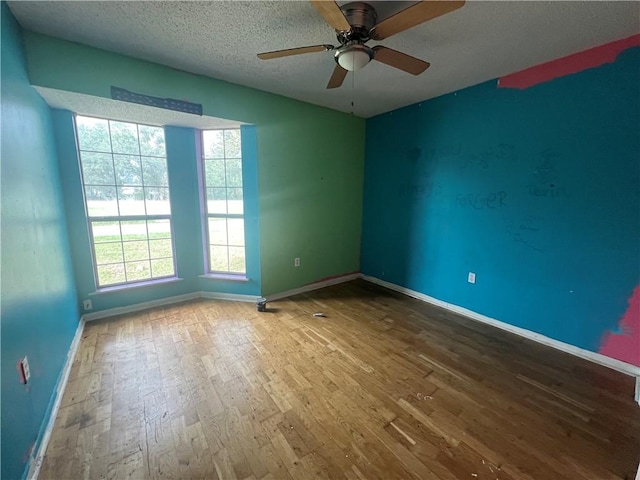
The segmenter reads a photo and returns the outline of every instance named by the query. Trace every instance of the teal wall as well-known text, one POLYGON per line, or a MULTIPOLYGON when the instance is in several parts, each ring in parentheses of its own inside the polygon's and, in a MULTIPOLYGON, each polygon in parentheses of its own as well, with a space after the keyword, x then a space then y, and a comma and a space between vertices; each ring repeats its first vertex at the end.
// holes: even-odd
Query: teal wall
POLYGON ((604 333, 616 329, 640 276, 640 47, 625 50, 615 62, 521 90, 498 88, 495 80, 367 120, 362 260, 363 273, 591 351, 597 351, 604 333), (475 286, 467 282, 468 271, 478 274, 475 286))
MULTIPOLYGON (((357 117, 226 82, 178 71, 159 65, 34 33, 26 33, 26 44, 30 80, 34 85, 108 98, 112 85, 152 96, 178 98, 201 104, 205 115, 244 122, 255 126, 254 148, 257 158, 258 209, 250 214, 255 220, 252 227, 259 230, 259 267, 261 278, 261 294, 267 295, 284 291, 328 277, 359 271, 362 207, 362 185, 364 162, 364 120, 357 117), (294 267, 294 257, 301 257, 301 267, 294 267)), ((116 294, 97 307, 124 305, 141 298, 133 292, 131 298, 116 294)), ((204 279, 198 279, 199 287, 239 292, 251 286, 221 284, 210 288, 204 279)), ((150 297, 166 296, 168 291, 174 294, 188 287, 175 285, 149 293, 150 297)), ((77 163, 70 154, 61 154, 62 163, 77 163)))
POLYGON ((1 93, 2 133, 1 154, 1 285, 2 289, 1 320, 1 389, 2 395, 1 418, 1 477, 7 480, 20 478, 25 474, 30 453, 38 445, 42 429, 49 417, 53 397, 65 359, 79 320, 61 191, 49 108, 28 83, 21 30, 3 1, 1 7, 1 93), (23 356, 28 356, 31 370, 31 381, 27 386, 19 383, 16 365, 23 356))
POLYGON ((173 228, 178 282, 164 283, 151 283, 146 286, 95 294, 96 289, 92 264, 91 248, 84 204, 73 118, 73 113, 65 110, 54 110, 53 115, 55 135, 63 188, 66 214, 68 219, 70 244, 73 255, 74 272, 78 293, 78 308, 82 308, 82 300, 91 299, 95 311, 135 304, 202 291, 259 296, 261 289, 259 233, 257 190, 257 158, 255 144, 255 126, 242 126, 243 168, 243 181, 245 196, 245 216, 247 281, 226 281, 201 277, 205 272, 203 249, 203 228, 200 211, 197 142, 197 131, 192 128, 165 126, 165 135, 173 228))

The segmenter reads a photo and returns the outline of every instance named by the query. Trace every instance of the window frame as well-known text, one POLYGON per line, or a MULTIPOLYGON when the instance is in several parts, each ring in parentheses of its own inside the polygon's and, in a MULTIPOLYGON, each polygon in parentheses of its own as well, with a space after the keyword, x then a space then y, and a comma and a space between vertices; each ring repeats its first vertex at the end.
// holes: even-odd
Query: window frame
MULTIPOLYGON (((171 204, 171 189, 166 148, 166 133, 163 126, 124 120, 73 113, 73 124, 78 156, 78 162, 85 216, 90 245, 94 280, 97 292, 135 288, 156 283, 163 283, 177 279, 177 268, 174 225, 171 204), (86 192, 87 186, 112 187, 116 190, 116 200, 119 201, 118 196, 118 181, 116 177, 115 155, 121 155, 136 156, 132 154, 115 153, 113 149, 113 141, 111 131, 111 122, 126 123, 135 125, 138 141, 138 156, 142 161, 142 157, 164 159, 167 170, 167 185, 144 185, 144 175, 141 162, 141 184, 139 188, 160 188, 166 188, 168 193, 169 214, 120 215, 111 215, 91 216, 86 192), (145 222, 146 238, 150 276, 153 274, 152 260, 168 259, 169 257, 152 258, 148 222, 156 220, 164 220, 168 221, 171 246, 171 258, 173 270, 173 274, 139 279, 127 280, 125 243, 138 240, 123 240, 123 222, 145 222), (122 251, 122 261, 104 265, 123 265, 125 281, 101 285, 98 270, 96 244, 93 229, 93 224, 98 222, 109 222, 118 224, 120 240, 106 243, 119 243, 122 251), (109 136, 109 152, 81 149, 78 128, 78 117, 107 121, 109 136), (86 184, 82 156, 83 152, 110 155, 114 172, 114 184, 104 185, 86 184), (165 141, 165 156, 149 155, 142 155, 140 147, 140 126, 158 128, 162 128, 165 141)), ((146 195, 145 197, 145 211, 146 209, 146 195)))
POLYGON ((246 201, 244 179, 244 155, 242 149, 242 130, 239 125, 233 127, 207 128, 198 130, 199 163, 201 204, 201 214, 203 237, 204 271, 206 277, 234 280, 247 280, 247 249, 246 226, 246 201), (230 271, 231 257, 228 248, 241 246, 229 244, 229 234, 228 223, 226 224, 227 248, 227 264, 230 270, 212 270, 211 246, 221 244, 212 244, 209 223, 210 218, 242 220, 243 228, 243 242, 244 272, 230 271), (239 187, 228 185, 226 174, 226 163, 228 159, 239 159, 240 163, 242 183, 240 188, 242 189, 242 213, 228 213, 228 203, 227 207, 227 213, 210 213, 208 202, 208 188, 222 188, 226 190, 239 187), (224 131, 238 131, 240 142, 240 157, 226 157, 226 144, 223 140, 223 158, 207 158, 205 151, 204 133, 210 131, 222 131, 224 140, 224 131), (207 168, 206 161, 221 160, 225 163, 225 187, 207 185, 207 168))

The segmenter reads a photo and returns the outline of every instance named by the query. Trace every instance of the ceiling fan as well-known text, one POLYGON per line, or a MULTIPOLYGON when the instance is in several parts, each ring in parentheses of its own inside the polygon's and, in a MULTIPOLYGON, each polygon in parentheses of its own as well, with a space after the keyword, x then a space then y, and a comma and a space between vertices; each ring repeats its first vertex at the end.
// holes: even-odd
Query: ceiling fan
POLYGON ((327 86, 328 89, 340 87, 349 71, 357 71, 367 65, 372 59, 414 75, 419 75, 429 67, 429 63, 409 55, 380 45, 370 47, 365 44, 370 40, 382 40, 391 36, 462 7, 466 1, 447 1, 441 0, 421 1, 377 23, 377 14, 374 7, 364 2, 352 2, 340 7, 334 0, 311 0, 312 4, 330 26, 335 29, 339 47, 326 44, 272 51, 258 54, 259 59, 265 60, 301 54, 317 52, 335 51, 334 57, 337 64, 327 86))

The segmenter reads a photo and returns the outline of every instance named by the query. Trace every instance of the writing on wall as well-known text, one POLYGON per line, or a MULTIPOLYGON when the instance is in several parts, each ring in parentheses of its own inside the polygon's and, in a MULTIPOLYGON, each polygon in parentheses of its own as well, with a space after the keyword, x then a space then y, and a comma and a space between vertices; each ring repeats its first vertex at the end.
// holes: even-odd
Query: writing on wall
POLYGON ((541 217, 531 214, 525 214, 512 217, 506 217, 504 221, 506 229, 506 233, 509 239, 520 246, 540 253, 544 252, 539 237, 539 233, 541 229, 541 217))
POLYGON ((465 157, 460 165, 460 170, 464 171, 471 168, 488 169, 495 160, 502 162, 513 162, 519 159, 516 150, 516 149, 513 145, 505 143, 501 143, 496 146, 481 150, 480 152, 471 154, 465 157))
POLYGON ((491 192, 487 194, 481 193, 473 193, 457 194, 455 200, 456 206, 462 208, 471 208, 476 210, 489 209, 498 209, 507 206, 506 199, 507 193, 503 191, 498 191, 496 192, 491 192))
POLYGON ((560 159, 560 155, 552 149, 546 149, 540 153, 541 161, 535 168, 532 175, 532 181, 528 187, 528 192, 530 196, 551 198, 568 197, 567 189, 558 185, 557 180, 558 175, 556 166, 556 162, 560 159))

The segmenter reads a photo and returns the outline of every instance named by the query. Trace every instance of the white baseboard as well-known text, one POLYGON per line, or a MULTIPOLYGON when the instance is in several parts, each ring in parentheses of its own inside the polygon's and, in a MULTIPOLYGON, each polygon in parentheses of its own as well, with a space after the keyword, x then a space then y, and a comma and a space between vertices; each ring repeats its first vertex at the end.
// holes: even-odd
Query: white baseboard
POLYGON ((230 293, 208 292, 199 292, 201 298, 214 299, 218 299, 223 300, 245 302, 251 302, 255 303, 259 297, 254 295, 234 294, 230 293))
POLYGON ((186 301, 199 298, 201 297, 201 291, 192 293, 168 297, 122 307, 113 308, 91 313, 85 314, 81 317, 86 321, 91 321, 147 309, 186 301))
POLYGON ((53 406, 49 414, 49 418, 36 453, 31 459, 27 477, 28 480, 33 480, 37 479, 40 471, 59 409, 77 351, 84 331, 85 321, 81 318, 72 341, 56 388, 53 406))
POLYGON ((361 277, 361 273, 353 273, 313 283, 287 291, 266 296, 268 302, 281 299, 302 293, 304 293, 326 287, 354 280, 361 277))
POLYGON ((485 323, 520 336, 607 367, 625 374, 636 377, 636 401, 640 393, 640 367, 568 344, 522 328, 508 324, 462 307, 442 301, 419 292, 369 276, 363 275, 360 277, 365 280, 437 306, 480 322, 485 323))

